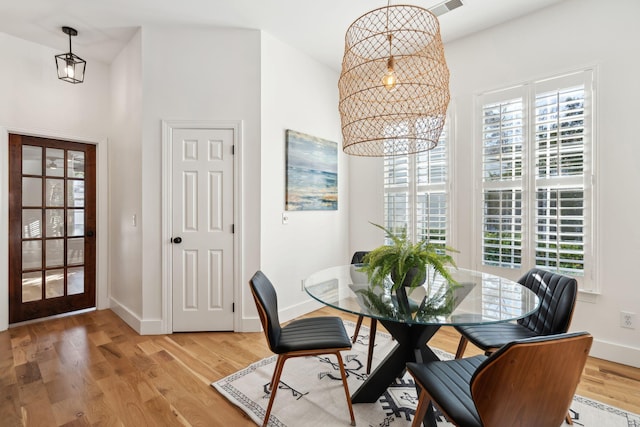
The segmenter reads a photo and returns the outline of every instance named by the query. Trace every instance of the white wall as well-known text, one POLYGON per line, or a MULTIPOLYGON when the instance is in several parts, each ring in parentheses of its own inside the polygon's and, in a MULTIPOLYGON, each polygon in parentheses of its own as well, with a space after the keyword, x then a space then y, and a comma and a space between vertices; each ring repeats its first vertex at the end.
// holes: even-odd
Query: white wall
POLYGON ((348 156, 350 184, 350 199, 349 234, 350 232, 349 251, 352 255, 355 251, 366 251, 376 248, 384 243, 384 233, 369 223, 384 224, 384 214, 383 210, 384 198, 383 188, 384 182, 383 171, 383 157, 366 157, 348 156))
POLYGON ((109 216, 110 220, 110 290, 111 306, 123 318, 138 328, 136 319, 142 315, 142 276, 141 272, 142 258, 142 228, 136 224, 142 212, 141 164, 142 160, 142 32, 140 29, 111 64, 111 94, 110 163, 112 170, 110 177, 109 216), (136 225, 132 222, 135 214, 136 225))
POLYGON ((285 129, 292 129, 340 142, 337 102, 337 73, 265 33, 255 31, 170 27, 144 27, 112 65, 114 129, 112 161, 128 156, 122 173, 112 177, 112 297, 112 308, 140 332, 147 333, 159 332, 162 313, 161 264, 162 245, 170 243, 161 241, 161 120, 243 120, 243 137, 241 150, 243 154, 243 256, 242 276, 236 280, 241 300, 241 324, 235 326, 237 330, 257 330, 259 323, 247 283, 252 274, 260 267, 278 286, 283 319, 294 317, 317 307, 301 289, 301 279, 319 268, 348 261, 348 177, 345 157, 339 149, 339 211, 309 212, 289 212, 289 225, 282 225, 281 216, 284 211, 285 183, 285 129), (132 226, 131 219, 134 214, 139 218, 137 227, 132 226))
MULTIPOLYGON (((597 66, 596 98, 597 106, 596 138, 597 186, 597 279, 601 294, 591 298, 581 294, 573 319, 572 330, 588 330, 595 338, 592 355, 640 367, 640 325, 634 330, 620 328, 620 310, 629 311, 640 315, 640 289, 637 284, 636 264, 640 256, 637 213, 640 209, 640 199, 634 196, 635 183, 640 182, 640 169, 637 162, 640 157, 640 145, 637 140, 637 101, 640 97, 640 82, 637 76, 640 63, 638 52, 640 3, 635 0, 617 0, 613 2, 601 2, 597 0, 567 0, 537 13, 445 45, 445 53, 451 73, 451 91, 455 114, 456 135, 454 148, 456 167, 452 193, 456 213, 453 226, 457 234, 451 245, 462 251, 459 258, 461 266, 480 267, 471 261, 479 233, 474 227, 475 210, 470 196, 474 188, 474 167, 472 155, 474 151, 473 118, 474 95, 483 91, 499 88, 590 66, 597 66)), ((371 170, 358 162, 351 171, 352 177, 360 174, 371 175, 371 170)), ((351 194, 363 192, 367 185, 352 179, 351 194)), ((376 165, 376 172, 381 174, 381 165, 376 165)), ((375 209, 383 211, 380 203, 375 209)), ((382 196, 374 194, 379 202, 382 196)), ((360 201, 371 208, 372 204, 360 201)))
MULTIPOLYGON (((318 307, 302 289, 301 282, 308 275, 321 268, 349 262, 351 255, 347 253, 349 236, 348 225, 349 209, 348 174, 346 156, 342 153, 339 116, 337 111, 338 95, 337 85, 338 73, 266 33, 262 33, 261 68, 262 72, 261 95, 261 195, 261 258, 260 267, 277 288, 281 320, 286 320, 318 307), (338 143, 338 209, 334 211, 285 211, 286 153, 285 132, 287 128, 338 143), (282 212, 288 213, 288 225, 282 223, 282 212)), ((253 304, 252 299, 248 298, 248 303, 253 304)), ((252 308, 252 316, 257 316, 252 308)))
MULTIPOLYGON (((106 161, 106 139, 109 127, 109 67, 97 61, 88 59, 87 71, 84 84, 73 85, 57 79, 54 56, 62 52, 63 47, 58 51, 0 33, 0 55, 2 65, 0 69, 0 128, 0 230, 7 230, 8 202, 7 172, 8 165, 7 152, 7 132, 28 134, 86 142, 100 143, 98 149, 98 173, 102 174, 106 161)), ((7 234, 0 231, 0 331, 7 328, 8 318, 7 249, 8 245, 7 234)), ((98 251, 105 247, 106 229, 97 234, 98 251)), ((98 274, 106 275, 106 269, 101 269, 99 261, 98 274)), ((99 211, 98 222, 105 219, 99 211)), ((78 51, 78 55, 85 57, 84 52, 78 51)), ((98 282, 103 283, 105 279, 99 277, 98 282)))
POLYGON ((141 211, 138 216, 138 225, 142 231, 141 252, 141 314, 143 332, 159 331, 162 313, 162 245, 169 245, 168 241, 161 241, 162 184, 161 169, 162 149, 161 120, 243 120, 243 140, 240 148, 243 152, 244 190, 242 194, 244 213, 242 234, 246 240, 241 246, 245 249, 242 277, 236 278, 236 285, 244 287, 259 264, 260 190, 260 35, 259 31, 184 27, 144 27, 142 31, 142 114, 141 166, 141 211))
MULTIPOLYGON (((348 261, 348 178, 346 157, 339 151, 339 211, 311 212, 291 212, 289 226, 281 225, 281 214, 284 210, 285 129, 297 130, 338 142, 340 138, 337 108, 337 73, 273 38, 257 31, 203 28, 145 27, 138 32, 109 67, 90 61, 85 84, 74 86, 58 81, 52 69, 54 51, 4 35, 0 37, 0 52, 18 66, 0 68, 0 86, 13 102, 0 105, 0 125, 14 129, 45 130, 44 134, 96 135, 105 140, 108 135, 110 174, 103 174, 111 191, 104 210, 109 216, 109 295, 112 309, 141 333, 160 333, 162 321, 162 250, 161 231, 161 120, 242 120, 243 184, 243 255, 242 276, 236 279, 242 301, 240 330, 259 328, 253 301, 246 285, 252 273, 261 268, 270 275, 281 291, 283 318, 293 317, 316 307, 301 289, 301 279, 318 268, 348 261)), ((6 251, 6 238, 1 247, 6 251)))
MULTIPOLYGON (((3 101, 0 105, 0 124, 21 129, 30 129, 59 134, 64 133, 98 139, 106 138, 109 122, 104 118, 108 117, 108 96, 109 92, 108 65, 89 59, 84 83, 73 85, 57 79, 54 56, 62 52, 65 46, 58 51, 5 34, 0 32, 0 51, 2 62, 0 69, 0 93, 3 101)), ((83 52, 79 51, 78 55, 83 56, 83 52)))

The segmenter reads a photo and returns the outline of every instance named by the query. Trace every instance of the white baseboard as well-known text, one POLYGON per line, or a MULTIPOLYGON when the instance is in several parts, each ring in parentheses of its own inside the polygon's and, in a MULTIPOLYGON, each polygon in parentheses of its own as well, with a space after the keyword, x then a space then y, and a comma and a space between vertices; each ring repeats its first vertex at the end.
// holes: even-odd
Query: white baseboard
POLYGON ((293 306, 288 307, 283 310, 279 312, 280 321, 285 322, 319 309, 325 306, 313 299, 308 300, 293 306))
POLYGON ((252 318, 245 318, 241 319, 241 324, 237 329, 236 327, 236 332, 261 332, 261 323, 259 317, 254 317, 252 318))
POLYGON ((141 335, 161 335, 166 333, 163 327, 163 323, 161 319, 151 319, 147 320, 141 320, 141 329, 139 333, 141 335))
POLYGON ((110 309, 115 313, 126 323, 132 328, 139 334, 141 334, 141 320, 138 316, 117 300, 112 297, 110 299, 110 309))
MULTIPOLYGON (((311 299, 304 302, 284 309, 279 311, 279 318, 282 324, 283 323, 314 311, 324 306, 316 301, 311 299)), ((237 332, 257 332, 261 331, 262 327, 260 320, 257 316, 255 317, 241 319, 241 324, 236 329, 237 332)))
MULTIPOLYGON (((140 318, 139 316, 117 300, 112 297, 110 299, 111 310, 140 335, 158 335, 167 333, 162 329, 162 319, 155 319, 145 320, 140 318)), ((246 318, 241 319, 241 325, 235 330, 238 332, 257 332, 261 331, 261 323, 258 317, 246 318)), ((317 309, 317 307, 306 310, 292 317, 293 318, 317 309)))
POLYGON ((640 368, 640 349, 621 345, 605 341, 594 339, 591 350, 589 355, 598 358, 630 366, 640 368))
POLYGON ((117 300, 112 297, 110 299, 110 309, 115 313, 126 323, 140 335, 160 335, 166 333, 163 328, 163 324, 162 319, 142 319, 128 308, 117 300))
POLYGON ((111 310, 116 314, 140 335, 159 335, 164 333, 161 319, 142 319, 128 308, 112 297, 111 296, 110 301, 111 310))

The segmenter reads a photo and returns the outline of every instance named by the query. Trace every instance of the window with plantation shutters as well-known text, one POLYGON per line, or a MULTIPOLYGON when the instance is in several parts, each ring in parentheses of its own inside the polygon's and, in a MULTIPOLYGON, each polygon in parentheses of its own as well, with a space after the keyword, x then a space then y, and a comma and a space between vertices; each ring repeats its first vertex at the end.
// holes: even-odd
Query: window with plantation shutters
POLYGON ((412 240, 417 241, 425 239, 431 242, 443 245, 447 245, 448 211, 448 197, 447 190, 448 170, 447 141, 448 131, 445 125, 437 147, 431 150, 411 155, 384 157, 384 217, 385 227, 398 233, 405 229, 412 240))
POLYGON ((521 96, 500 101, 486 103, 482 108, 482 159, 483 189, 482 193, 483 211, 482 257, 484 264, 502 267, 519 267, 522 262, 522 206, 523 168, 524 101, 521 96))
POLYGON ((482 183, 481 188, 481 255, 483 264, 491 267, 528 269, 534 266, 578 277, 582 289, 593 289, 593 264, 590 260, 594 237, 590 227, 593 222, 592 155, 592 70, 574 73, 480 95, 478 105, 480 118, 482 183))
POLYGON ((588 137, 585 132, 585 88, 583 83, 574 86, 538 93, 535 97, 535 176, 536 186, 535 261, 536 265, 563 273, 580 275, 584 275, 586 206, 585 193, 585 143, 588 137))

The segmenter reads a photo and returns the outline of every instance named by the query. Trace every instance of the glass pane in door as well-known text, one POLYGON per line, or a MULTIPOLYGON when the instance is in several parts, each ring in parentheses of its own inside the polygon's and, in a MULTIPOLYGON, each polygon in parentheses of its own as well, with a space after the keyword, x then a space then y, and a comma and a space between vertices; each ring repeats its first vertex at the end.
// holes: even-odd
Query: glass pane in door
POLYGON ((23 177, 22 182, 22 206, 29 207, 38 207, 42 206, 42 178, 23 177))
POLYGON ((42 299, 42 271, 27 273, 23 273, 22 278, 22 301, 24 302, 37 301, 42 299))
POLYGON ((84 209, 68 209, 67 214, 67 236, 84 236, 84 209))
POLYGON ((85 291, 84 286, 84 267, 73 267, 67 269, 67 283, 68 295, 82 294, 85 291))
POLYGON ((51 148, 46 148, 46 161, 45 165, 46 169, 46 175, 53 177, 64 177, 64 150, 51 148))
POLYGON ((22 173, 25 175, 42 175, 42 147, 24 145, 22 148, 22 173))
POLYGON ((45 283, 46 295, 46 299, 64 296, 64 269, 58 269, 54 270, 46 270, 46 281, 45 283))
POLYGON ((23 239, 36 238, 42 237, 42 209, 22 209, 22 235, 23 239))
POLYGON ((58 267, 64 265, 64 239, 51 239, 45 241, 45 265, 47 268, 52 267, 58 267))
POLYGON ((68 156, 67 173, 68 178, 84 178, 85 174, 85 154, 82 152, 69 150, 67 153, 68 156))
POLYGON ((53 179, 47 178, 46 183, 45 206, 50 207, 60 207, 64 206, 64 179, 53 179))
POLYGON ((22 269, 27 270, 38 269, 42 267, 42 240, 30 240, 28 241, 22 241, 22 269))
POLYGON ((46 237, 62 237, 64 234, 64 209, 46 209, 46 237))
POLYGON ((84 238, 69 238, 67 241, 67 265, 76 265, 84 263, 84 238))
POLYGON ((84 180, 67 180, 67 206, 72 207, 84 207, 84 201, 85 197, 84 190, 84 180))

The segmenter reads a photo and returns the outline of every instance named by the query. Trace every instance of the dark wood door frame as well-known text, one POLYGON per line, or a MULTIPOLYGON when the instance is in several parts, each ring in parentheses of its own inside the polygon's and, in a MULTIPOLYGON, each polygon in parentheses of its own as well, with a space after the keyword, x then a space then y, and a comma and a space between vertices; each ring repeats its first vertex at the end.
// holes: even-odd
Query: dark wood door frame
MULTIPOLYGON (((9 202, 9 263, 8 267, 10 308, 9 319, 12 323, 96 306, 96 234, 97 230, 96 217, 96 146, 91 144, 82 144, 66 141, 12 134, 9 139, 8 161, 10 165, 9 188, 8 194, 9 202), (41 276, 43 299, 22 304, 22 242, 23 238, 22 223, 22 144, 37 147, 52 147, 58 149, 80 151, 85 153, 85 168, 94 172, 88 173, 82 178, 85 196, 83 221, 84 227, 83 259, 82 266, 85 276, 92 286, 86 286, 81 294, 73 295, 66 295, 66 278, 65 282, 65 293, 63 297, 48 299, 44 297, 45 289, 44 277, 41 276)), ((47 239, 44 235, 46 205, 43 197, 41 224, 43 239, 41 245, 43 251, 47 239)), ((67 240, 68 236, 65 231, 63 253, 68 255, 67 240)), ((67 199, 67 173, 62 177, 66 182, 63 197, 67 199)), ((63 203, 65 224, 67 221, 67 202, 63 203)), ((43 153, 43 168, 47 160, 43 153)), ((67 277, 67 267, 64 267, 64 276, 67 277)), ((67 171, 67 160, 62 166, 67 171)), ((43 194, 45 186, 42 180, 43 194)))

